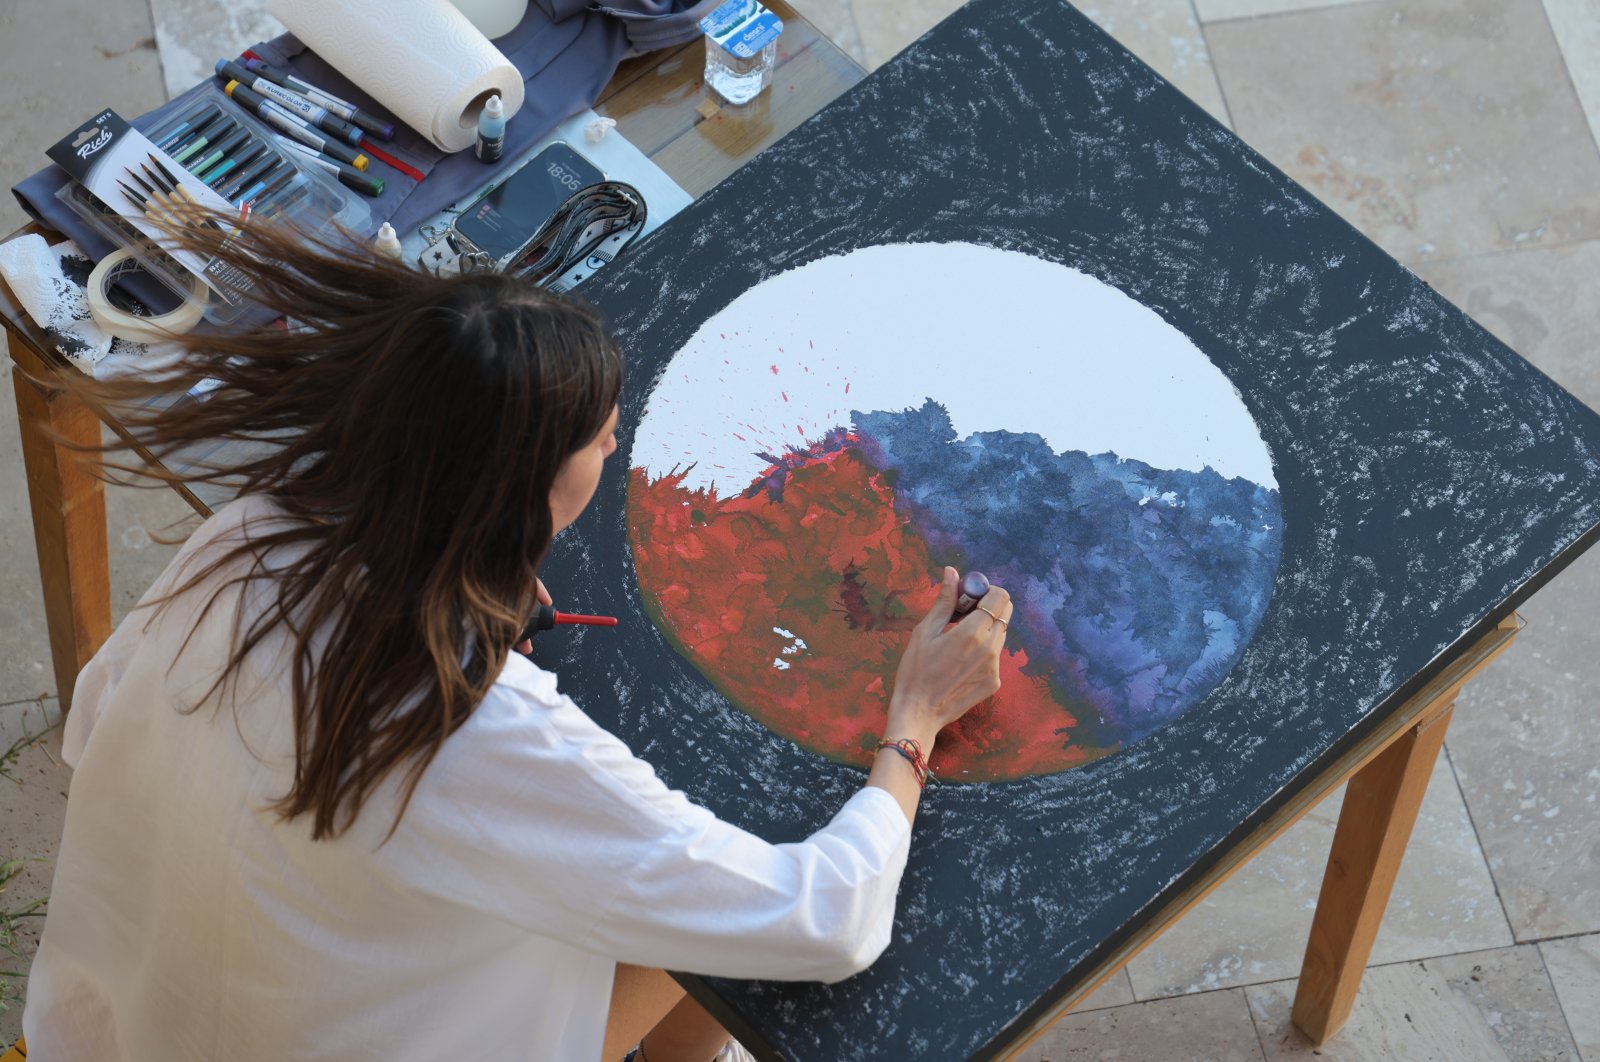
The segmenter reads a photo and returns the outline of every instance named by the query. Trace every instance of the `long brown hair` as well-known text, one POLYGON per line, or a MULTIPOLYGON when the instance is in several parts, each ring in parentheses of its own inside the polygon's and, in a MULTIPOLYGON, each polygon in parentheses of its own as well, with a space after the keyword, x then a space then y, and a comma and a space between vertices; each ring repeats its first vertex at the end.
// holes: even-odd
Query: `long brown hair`
POLYGON ((486 695, 535 604, 536 571, 553 538, 549 494, 565 459, 596 437, 616 403, 622 382, 622 358, 597 315, 584 305, 507 276, 483 273, 441 279, 376 256, 363 245, 252 223, 225 240, 212 228, 174 233, 174 239, 241 270, 264 324, 179 337, 183 357, 155 379, 99 381, 68 373, 61 383, 97 404, 116 407, 135 440, 158 458, 220 440, 266 441, 268 449, 230 465, 155 474, 160 480, 232 482, 244 493, 268 495, 291 519, 211 558, 165 601, 191 590, 218 570, 243 561, 243 571, 223 586, 270 579, 277 592, 266 612, 235 634, 231 657, 212 692, 220 689, 254 647, 281 625, 293 636, 294 785, 274 806, 285 819, 310 814, 314 838, 336 837, 353 822, 367 797, 390 772, 403 771, 401 816, 428 762, 486 695), (221 382, 200 404, 137 408, 139 401, 205 380, 221 382), (265 568, 264 555, 291 546, 295 559, 265 568))

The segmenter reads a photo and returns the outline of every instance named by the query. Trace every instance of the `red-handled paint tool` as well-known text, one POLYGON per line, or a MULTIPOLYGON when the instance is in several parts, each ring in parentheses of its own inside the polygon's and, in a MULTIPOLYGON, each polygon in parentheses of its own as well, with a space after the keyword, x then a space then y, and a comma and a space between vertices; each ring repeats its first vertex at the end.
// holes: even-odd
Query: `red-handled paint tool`
POLYGON ((616 617, 557 612, 551 605, 540 603, 535 614, 517 640, 518 644, 533 637, 538 632, 551 629, 556 626, 570 624, 613 627, 619 624, 616 617))

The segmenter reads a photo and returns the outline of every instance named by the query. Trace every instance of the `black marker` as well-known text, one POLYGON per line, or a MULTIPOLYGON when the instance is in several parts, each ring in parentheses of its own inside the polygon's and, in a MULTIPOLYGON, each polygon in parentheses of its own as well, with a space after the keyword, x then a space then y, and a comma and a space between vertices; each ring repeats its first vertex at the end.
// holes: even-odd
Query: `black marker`
POLYGON ((279 104, 305 121, 352 146, 358 146, 364 135, 363 130, 297 93, 255 74, 228 60, 219 60, 214 70, 226 82, 236 82, 279 104))
POLYGON ((990 582, 982 572, 970 571, 960 581, 959 593, 951 619, 951 623, 957 621, 974 610, 980 601, 990 588, 990 582))
POLYGON ((224 185, 219 191, 227 199, 234 202, 238 193, 269 174, 278 167, 285 165, 284 161, 275 154, 269 153, 268 157, 224 185))
POLYGON ((187 137, 182 142, 181 147, 175 145, 174 150, 169 153, 175 161, 182 163, 209 145, 214 144, 229 135, 238 126, 230 119, 224 119, 221 125, 211 122, 201 129, 194 130, 196 135, 187 137))
POLYGON ((242 146, 251 136, 249 131, 241 128, 217 142, 214 148, 201 160, 185 166, 196 176, 203 179, 202 173, 227 157, 228 153, 242 146))
POLYGON ((297 93, 386 141, 395 139, 395 125, 366 114, 351 104, 256 58, 247 58, 243 64, 248 70, 297 93))
POLYGON ((306 145, 278 134, 272 134, 273 138, 281 147, 336 176, 341 183, 366 195, 374 197, 381 195, 385 183, 379 178, 370 176, 355 168, 323 154, 306 145))
POLYGON ((311 195, 313 186, 304 173, 300 174, 285 187, 269 195, 265 196, 258 202, 252 204, 251 209, 261 211, 261 217, 271 218, 284 213, 311 195))
POLYGON ((265 123, 296 140, 349 165, 365 170, 368 164, 367 157, 341 142, 323 134, 305 121, 241 83, 233 81, 226 86, 225 91, 234 102, 265 123))
POLYGON ((266 145, 257 143, 252 149, 226 160, 209 175, 203 179, 207 186, 215 189, 225 176, 243 167, 247 167, 255 163, 269 150, 266 145))
POLYGON ((220 109, 215 103, 210 103, 182 118, 178 124, 159 136, 150 138, 165 150, 186 133, 195 132, 207 125, 221 115, 220 109))
POLYGON ((279 173, 272 176, 270 180, 262 180, 238 196, 238 201, 248 203, 253 211, 269 198, 276 194, 292 181, 303 176, 294 166, 288 165, 279 173))

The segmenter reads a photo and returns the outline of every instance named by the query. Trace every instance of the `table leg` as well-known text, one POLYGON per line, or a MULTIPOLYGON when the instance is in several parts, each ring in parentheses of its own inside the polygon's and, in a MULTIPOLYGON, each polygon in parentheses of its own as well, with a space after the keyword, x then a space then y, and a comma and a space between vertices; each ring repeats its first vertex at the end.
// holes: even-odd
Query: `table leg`
POLYGON ((1441 706, 1432 710, 1351 778, 1344 799, 1299 980, 1292 1015, 1294 1024, 1317 1045, 1325 1042, 1342 1028, 1349 1016, 1451 715, 1454 697, 1452 690, 1441 706))
POLYGON ((102 424, 83 402, 69 393, 45 388, 14 366, 15 395, 57 692, 63 714, 68 711, 77 674, 111 633, 111 610, 107 532, 104 487, 68 444, 99 445, 102 424))

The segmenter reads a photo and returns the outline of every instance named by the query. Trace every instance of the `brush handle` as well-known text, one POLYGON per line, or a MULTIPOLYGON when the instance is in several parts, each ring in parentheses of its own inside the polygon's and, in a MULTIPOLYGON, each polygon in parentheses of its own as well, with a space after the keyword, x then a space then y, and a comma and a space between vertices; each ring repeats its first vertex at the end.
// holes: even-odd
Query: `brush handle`
POLYGON ((618 622, 617 617, 589 615, 559 612, 550 605, 541 603, 526 627, 517 640, 518 644, 531 638, 540 631, 549 630, 558 625, 572 624, 598 626, 616 626, 618 622))

